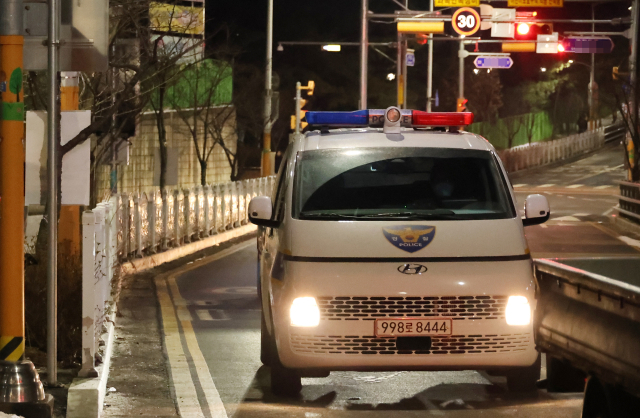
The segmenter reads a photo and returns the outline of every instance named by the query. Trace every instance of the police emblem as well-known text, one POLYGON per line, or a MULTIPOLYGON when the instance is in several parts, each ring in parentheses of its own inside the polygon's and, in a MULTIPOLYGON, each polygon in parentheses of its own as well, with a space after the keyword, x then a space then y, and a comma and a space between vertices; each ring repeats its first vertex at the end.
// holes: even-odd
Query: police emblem
POLYGON ((401 225, 393 228, 383 228, 383 233, 389 242, 398 248, 411 253, 415 252, 427 246, 433 241, 435 234, 435 227, 430 226, 412 225, 401 225))

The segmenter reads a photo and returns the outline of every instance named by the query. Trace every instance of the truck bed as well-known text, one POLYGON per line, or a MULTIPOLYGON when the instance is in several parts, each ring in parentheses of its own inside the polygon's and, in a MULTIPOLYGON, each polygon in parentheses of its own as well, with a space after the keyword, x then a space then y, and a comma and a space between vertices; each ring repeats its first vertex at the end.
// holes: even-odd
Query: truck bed
POLYGON ((535 319, 536 342, 539 349, 553 356, 568 360, 572 365, 589 373, 598 375, 604 382, 621 386, 630 393, 640 397, 640 259, 616 259, 535 260, 534 265, 538 288, 538 301, 535 319), (602 276, 598 272, 616 276, 615 278, 602 276))

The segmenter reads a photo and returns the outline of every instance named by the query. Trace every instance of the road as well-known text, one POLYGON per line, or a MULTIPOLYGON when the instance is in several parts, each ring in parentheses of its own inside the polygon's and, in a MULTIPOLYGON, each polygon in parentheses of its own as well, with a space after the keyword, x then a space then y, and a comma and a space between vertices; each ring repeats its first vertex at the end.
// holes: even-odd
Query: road
MULTIPOLYGON (((191 401, 200 405, 204 416, 221 417, 335 417, 356 416, 379 417, 443 416, 450 417, 504 416, 533 417, 579 417, 582 399, 579 393, 561 394, 547 393, 543 388, 532 394, 514 394, 506 391, 504 378, 490 376, 477 371, 445 372, 331 373, 330 377, 303 379, 303 391, 299 399, 277 398, 269 389, 269 369, 261 365, 259 358, 260 307, 256 292, 256 242, 252 240, 210 258, 197 261, 168 277, 158 288, 164 318, 174 312, 182 325, 183 341, 176 353, 168 348, 170 364, 174 355, 179 362, 183 354, 192 365, 190 376, 181 375, 178 370, 171 370, 180 402, 188 402, 182 396, 195 398, 191 401), (193 380, 194 392, 182 391, 184 378, 193 380)), ((611 224, 611 208, 616 204, 614 180, 624 177, 621 161, 621 151, 614 145, 577 162, 515 174, 511 179, 521 206, 527 194, 542 193, 548 197, 552 208, 552 219, 544 225, 527 228, 527 237, 534 257, 570 257, 603 256, 640 257, 640 241, 615 229, 611 224)))

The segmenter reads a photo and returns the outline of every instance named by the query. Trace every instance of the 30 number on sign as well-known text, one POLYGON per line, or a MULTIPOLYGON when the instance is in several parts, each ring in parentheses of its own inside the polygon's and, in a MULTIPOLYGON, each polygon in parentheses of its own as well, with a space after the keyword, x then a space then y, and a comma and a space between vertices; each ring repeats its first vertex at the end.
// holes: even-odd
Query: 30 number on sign
POLYGON ((471 8, 461 8, 456 10, 452 16, 452 25, 454 30, 460 35, 469 36, 475 34, 479 30, 481 21, 479 14, 477 11, 471 8))

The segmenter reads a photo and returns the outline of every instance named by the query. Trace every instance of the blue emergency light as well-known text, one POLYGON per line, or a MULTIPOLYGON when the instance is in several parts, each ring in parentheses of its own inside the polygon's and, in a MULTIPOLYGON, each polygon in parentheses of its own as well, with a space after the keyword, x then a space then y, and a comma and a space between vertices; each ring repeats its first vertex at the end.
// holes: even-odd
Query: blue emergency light
POLYGON ((311 125, 330 126, 369 126, 369 110, 358 110, 360 111, 348 112, 320 112, 308 111, 305 116, 307 123, 311 125))

